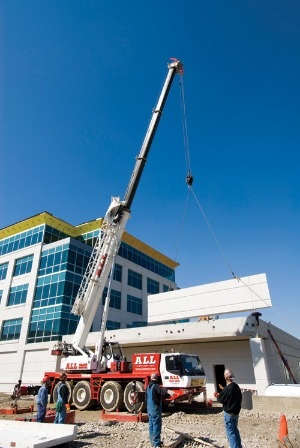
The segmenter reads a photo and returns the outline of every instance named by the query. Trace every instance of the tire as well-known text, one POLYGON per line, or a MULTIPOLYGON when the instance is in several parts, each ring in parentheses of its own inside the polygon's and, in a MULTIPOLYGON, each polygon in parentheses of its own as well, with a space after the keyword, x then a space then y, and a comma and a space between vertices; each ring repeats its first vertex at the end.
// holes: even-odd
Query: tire
MULTIPOLYGON (((53 400, 53 402, 56 403, 58 398, 58 390, 60 386, 62 383, 62 381, 59 381, 55 386, 53 390, 53 396, 52 394, 53 400)), ((68 395, 68 403, 71 404, 72 404, 72 388, 70 382, 66 381, 65 384, 67 387, 69 392, 68 395)))
POLYGON ((85 381, 79 381, 75 386, 73 390, 73 403, 78 410, 85 410, 89 408, 93 403, 94 402, 91 397, 91 390, 89 382, 85 381))
POLYGON ((102 407, 105 411, 111 412, 116 410, 120 408, 123 403, 124 393, 122 386, 118 383, 114 381, 109 381, 104 383, 101 389, 100 394, 100 403, 102 407))
POLYGON ((134 384, 133 380, 132 382, 128 383, 125 389, 124 396, 124 400, 125 406, 128 411, 132 413, 136 413, 143 412, 146 410, 146 403, 145 398, 141 401, 136 401, 136 397, 135 395, 136 393, 142 397, 144 393, 145 395, 144 387, 143 383, 142 383, 138 381, 135 382, 135 391, 137 392, 133 392, 134 384))

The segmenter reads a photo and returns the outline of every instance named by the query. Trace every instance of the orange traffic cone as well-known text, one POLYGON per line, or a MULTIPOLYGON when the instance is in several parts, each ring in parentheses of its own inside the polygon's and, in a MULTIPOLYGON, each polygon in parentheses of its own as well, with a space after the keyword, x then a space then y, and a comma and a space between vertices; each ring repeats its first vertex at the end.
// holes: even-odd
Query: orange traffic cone
POLYGON ((284 443, 284 439, 282 439, 288 435, 288 430, 286 416, 284 415, 282 415, 280 419, 279 431, 278 438, 280 442, 284 443))

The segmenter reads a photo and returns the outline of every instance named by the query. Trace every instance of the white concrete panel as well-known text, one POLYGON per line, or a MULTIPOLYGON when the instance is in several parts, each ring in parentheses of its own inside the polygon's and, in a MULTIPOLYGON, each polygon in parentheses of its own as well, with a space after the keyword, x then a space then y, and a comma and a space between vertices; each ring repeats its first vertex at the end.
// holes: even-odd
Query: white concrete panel
POLYGON ((272 306, 267 281, 265 274, 260 274, 247 277, 187 288, 172 291, 148 296, 148 322, 153 323, 164 322, 209 315, 214 315, 245 311, 249 311, 272 306))
POLYGON ((45 371, 52 370, 53 366, 54 357, 50 357, 49 348, 44 349, 36 350, 25 351, 25 359, 23 369, 22 380, 24 384, 30 384, 35 383, 39 384, 41 381, 45 371), (52 360, 52 364, 48 363, 52 360))
POLYGON ((249 343, 250 341, 250 346, 251 350, 253 365, 255 374, 257 389, 263 391, 267 386, 270 382, 270 376, 266 358, 265 353, 265 346, 263 338, 250 338, 249 343))
POLYGON ((77 437, 77 425, 55 425, 47 423, 26 422, 20 421, 11 421, 7 420, 5 421, 0 421, 0 444, 1 448, 11 448, 12 446, 18 448, 44 448, 56 446, 73 440, 77 437))

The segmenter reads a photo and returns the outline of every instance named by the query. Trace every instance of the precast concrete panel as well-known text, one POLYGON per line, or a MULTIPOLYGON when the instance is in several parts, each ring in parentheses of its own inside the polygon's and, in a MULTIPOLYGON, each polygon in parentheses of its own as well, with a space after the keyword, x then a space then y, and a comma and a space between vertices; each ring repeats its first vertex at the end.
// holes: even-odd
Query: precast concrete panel
POLYGON ((22 376, 22 380, 24 384, 40 384, 43 377, 45 371, 51 371, 55 369, 56 356, 51 356, 48 348, 44 348, 46 349, 34 350, 25 352, 25 357, 22 376))
POLYGON ((265 273, 246 277, 188 288, 181 289, 148 296, 148 323, 154 323, 165 322, 198 317, 230 313, 244 311, 249 311, 272 306, 267 281, 265 273))

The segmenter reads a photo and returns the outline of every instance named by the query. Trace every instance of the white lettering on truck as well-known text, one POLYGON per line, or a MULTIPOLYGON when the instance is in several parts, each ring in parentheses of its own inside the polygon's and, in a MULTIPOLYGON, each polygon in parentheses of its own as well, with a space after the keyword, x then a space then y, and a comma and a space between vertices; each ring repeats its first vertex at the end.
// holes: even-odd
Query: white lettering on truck
POLYGON ((144 356, 137 356, 135 362, 135 364, 145 365, 156 364, 155 359, 153 355, 149 355, 144 356))

